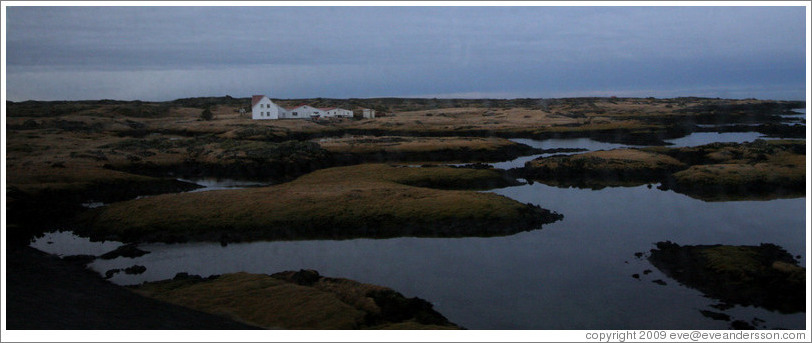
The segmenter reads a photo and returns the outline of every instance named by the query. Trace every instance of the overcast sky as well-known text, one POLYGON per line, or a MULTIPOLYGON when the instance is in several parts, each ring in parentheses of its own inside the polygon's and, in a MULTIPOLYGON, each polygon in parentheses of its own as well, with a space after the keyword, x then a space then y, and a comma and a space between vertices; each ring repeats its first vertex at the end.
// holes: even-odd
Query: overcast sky
POLYGON ((805 7, 7 7, 6 30, 7 99, 12 100, 136 99, 161 101, 185 97, 265 94, 273 98, 426 97, 505 98, 532 97, 607 96, 671 97, 688 96, 776 99, 805 99, 805 7))

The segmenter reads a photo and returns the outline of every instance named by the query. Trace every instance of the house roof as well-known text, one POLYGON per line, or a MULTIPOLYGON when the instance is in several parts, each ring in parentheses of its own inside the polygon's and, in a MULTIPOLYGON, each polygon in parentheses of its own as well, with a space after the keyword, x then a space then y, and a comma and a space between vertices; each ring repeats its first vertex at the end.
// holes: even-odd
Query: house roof
POLYGON ((324 111, 326 111, 336 109, 335 107, 331 107, 327 108, 317 108, 324 111))
POLYGON ((297 109, 301 107, 308 106, 305 104, 301 104, 296 106, 290 107, 285 107, 286 110, 292 110, 297 109))
POLYGON ((264 95, 253 95, 252 98, 252 107, 254 106, 266 96, 264 95))

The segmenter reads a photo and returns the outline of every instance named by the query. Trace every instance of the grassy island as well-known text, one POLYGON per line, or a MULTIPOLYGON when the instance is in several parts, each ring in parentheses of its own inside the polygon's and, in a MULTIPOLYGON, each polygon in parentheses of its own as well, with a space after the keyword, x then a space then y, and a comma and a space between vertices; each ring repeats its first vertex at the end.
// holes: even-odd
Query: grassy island
POLYGON ((92 236, 114 238, 130 241, 171 241, 191 239, 231 241, 250 239, 300 239, 413 236, 479 236, 502 235, 538 228, 542 224, 560 219, 560 215, 495 194, 468 191, 459 189, 482 189, 509 185, 514 182, 497 170, 443 167, 416 168, 400 165, 369 164, 320 170, 289 182, 269 187, 162 195, 117 203, 88 212, 84 218, 92 236))
POLYGON ((758 246, 703 245, 691 246, 683 246, 670 242, 659 242, 656 249, 652 249, 649 259, 652 264, 669 276, 686 286, 698 289, 709 296, 730 304, 758 306, 786 313, 805 312, 805 290, 806 271, 793 257, 782 248, 772 244, 762 244, 758 246))
POLYGON ((323 277, 313 270, 302 270, 298 272, 284 272, 271 275, 236 273, 204 278, 182 275, 170 280, 146 283, 131 288, 142 295, 204 312, 226 316, 236 321, 264 328, 275 329, 326 329, 331 330, 354 329, 455 329, 459 328, 433 309, 431 304, 419 298, 408 298, 386 287, 364 284, 347 279, 323 277))
POLYGON ((654 147, 639 149, 618 149, 585 153, 566 156, 552 156, 529 161, 518 173, 526 178, 559 185, 597 188, 616 185, 637 185, 649 183, 662 183, 662 189, 670 189, 702 200, 715 201, 798 197, 805 195, 805 140, 757 140, 749 143, 716 143, 693 147, 676 148, 654 147))

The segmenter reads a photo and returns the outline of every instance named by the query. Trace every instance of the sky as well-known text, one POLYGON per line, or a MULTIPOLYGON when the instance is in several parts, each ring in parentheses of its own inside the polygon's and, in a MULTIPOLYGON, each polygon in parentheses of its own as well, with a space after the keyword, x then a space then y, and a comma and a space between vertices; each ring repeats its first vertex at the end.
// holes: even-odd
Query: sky
POLYGON ((497 7, 227 7, 33 7, 6 6, 5 30, 6 98, 11 101, 107 99, 161 101, 200 96, 248 97, 256 93, 279 99, 308 98, 436 97, 441 98, 544 98, 591 96, 673 97, 682 96, 800 100, 806 98, 806 7, 553 7, 549 6, 497 7))

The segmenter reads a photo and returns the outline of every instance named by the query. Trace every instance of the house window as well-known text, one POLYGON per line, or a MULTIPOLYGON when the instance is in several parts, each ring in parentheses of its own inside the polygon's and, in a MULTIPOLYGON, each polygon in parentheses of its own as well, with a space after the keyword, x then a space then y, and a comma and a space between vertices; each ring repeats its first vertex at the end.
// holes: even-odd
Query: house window
POLYGON ((294 116, 298 116, 298 112, 293 112, 292 115, 294 116))

